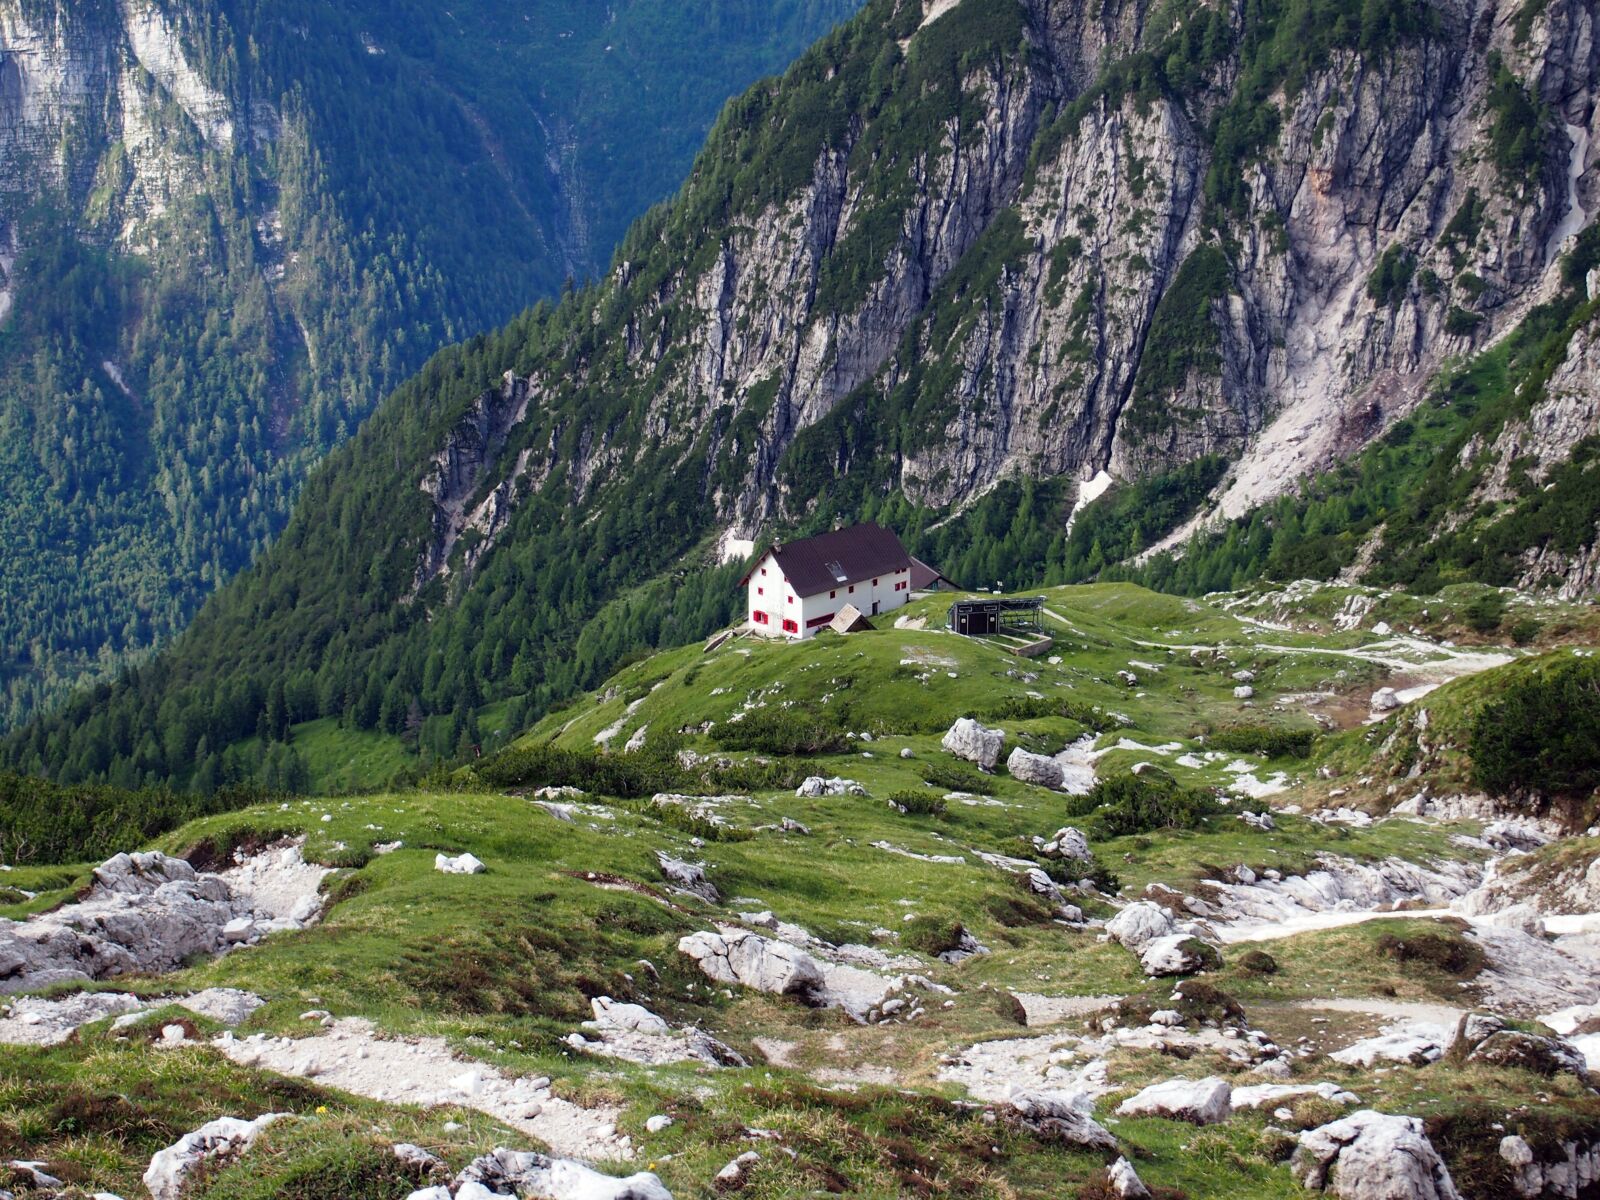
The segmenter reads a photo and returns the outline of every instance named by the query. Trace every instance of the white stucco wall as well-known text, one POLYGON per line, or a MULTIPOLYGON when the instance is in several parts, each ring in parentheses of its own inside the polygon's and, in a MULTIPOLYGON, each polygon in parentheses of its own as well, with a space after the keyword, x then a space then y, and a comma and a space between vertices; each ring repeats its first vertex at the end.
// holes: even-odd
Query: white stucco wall
POLYGON ((901 607, 910 599, 909 586, 896 591, 896 583, 909 584, 909 569, 879 577, 875 585, 871 578, 852 585, 844 585, 807 597, 797 596, 789 586, 775 560, 769 554, 753 569, 747 584, 747 617, 755 631, 772 636, 809 637, 825 626, 808 627, 809 622, 834 615, 849 602, 870 618, 874 613, 874 603, 880 615, 901 607), (785 618, 795 621, 799 629, 786 635, 782 623, 785 618), (758 611, 768 613, 769 623, 762 624, 754 620, 758 611))

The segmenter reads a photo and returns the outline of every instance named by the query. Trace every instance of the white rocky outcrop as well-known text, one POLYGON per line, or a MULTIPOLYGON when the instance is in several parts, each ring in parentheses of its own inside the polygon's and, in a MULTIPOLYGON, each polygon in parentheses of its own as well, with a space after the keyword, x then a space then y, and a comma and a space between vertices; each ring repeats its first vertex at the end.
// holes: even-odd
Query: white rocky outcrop
POLYGON ((153 1156, 143 1178, 153 1200, 178 1200, 188 1176, 204 1163, 223 1157, 235 1157, 245 1152, 268 1125, 287 1116, 281 1113, 268 1113, 252 1120, 224 1117, 205 1124, 153 1156))
POLYGON ((1092 1117, 1093 1100, 1086 1093, 1033 1090, 1018 1090, 1011 1095, 1009 1103, 1022 1123, 1034 1131, 1066 1144, 1083 1149, 1112 1152, 1118 1148, 1116 1138, 1092 1117))
POLYGON ((1521 1135, 1508 1134, 1499 1141, 1498 1156, 1513 1170, 1512 1186, 1518 1196, 1531 1200, 1542 1197, 1559 1197, 1565 1200, 1574 1200, 1592 1193, 1595 1184, 1600 1181, 1600 1144, 1566 1141, 1559 1144, 1559 1154, 1541 1157, 1521 1135))
POLYGON ((1124 1157, 1119 1157, 1106 1168, 1107 1184, 1113 1194, 1123 1200, 1150 1200, 1152 1193, 1140 1178, 1131 1163, 1124 1157))
POLYGON ((1021 782, 1052 789, 1060 788, 1064 780, 1064 771, 1062 766, 1055 758, 1033 753, 1016 746, 1007 758, 1006 767, 1011 776, 1021 782))
POLYGON ((1231 1087, 1226 1080, 1216 1077, 1208 1077, 1200 1080, 1173 1079, 1150 1085, 1120 1104, 1117 1109, 1118 1116, 1156 1116, 1185 1121, 1198 1125, 1209 1125, 1226 1121, 1232 1114, 1231 1087))
POLYGON ((1396 1062, 1419 1066, 1440 1060, 1455 1038, 1455 1030, 1447 1026, 1430 1021, 1413 1021, 1397 1025, 1378 1035, 1359 1040, 1329 1056, 1335 1061, 1349 1066, 1371 1067, 1382 1062, 1396 1062))
POLYGON ((809 776, 795 790, 796 797, 811 798, 852 795, 857 796, 868 796, 867 789, 856 781, 838 777, 809 776))
POLYGON ((942 747, 957 757, 974 763, 986 771, 993 771, 1003 749, 1006 736, 1003 730, 986 728, 972 718, 960 718, 950 728, 941 740, 942 747))
POLYGON ((745 931, 726 929, 718 931, 703 931, 685 936, 678 942, 678 950, 695 961, 705 975, 718 982, 746 987, 771 994, 796 996, 810 1003, 821 1003, 825 985, 822 967, 805 952, 787 943, 745 931))
POLYGON ((319 889, 328 869, 304 863, 298 843, 286 843, 241 861, 222 873, 197 872, 187 861, 159 853, 117 854, 94 870, 91 886, 81 900, 21 922, 0 919, 0 992, 34 990, 62 982, 79 983, 131 973, 152 973, 173 970, 195 955, 220 953, 243 942, 226 931, 245 918, 252 924, 246 942, 276 931, 300 928, 317 917, 321 904, 319 889))
POLYGON ((720 893, 707 877, 704 865, 677 858, 658 850, 656 858, 664 876, 677 888, 712 903, 720 902, 720 893))
POLYGON ((1291 1164, 1295 1178, 1308 1188, 1330 1192, 1343 1200, 1462 1200, 1443 1161, 1425 1134, 1419 1118, 1361 1110, 1332 1123, 1302 1133, 1291 1164))
POLYGON ((435 870, 445 874, 468 875, 482 874, 487 871, 486 865, 469 851, 458 856, 449 856, 442 853, 436 854, 434 864, 435 870))
POLYGON ((672 1200, 671 1194, 655 1173, 642 1172, 623 1178, 605 1175, 580 1162, 536 1153, 499 1148, 473 1161, 448 1184, 413 1191, 406 1200, 484 1200, 489 1197, 528 1197, 540 1200, 672 1200))
POLYGON ((116 1027, 144 1012, 172 1003, 228 1026, 236 1025, 248 1019, 264 1002, 261 997, 238 989, 212 988, 191 995, 149 1000, 121 992, 83 992, 54 997, 21 996, 0 1011, 0 1044, 29 1045, 54 1045, 66 1040, 79 1029, 109 1017, 117 1018, 116 1027))
POLYGON ((1191 974, 1216 964, 1215 951, 1197 937, 1187 933, 1176 933, 1154 939, 1144 945, 1139 954, 1141 968, 1146 975, 1158 977, 1191 974))
POLYGON ((1032 841, 1042 855, 1066 859, 1088 861, 1092 856, 1087 836, 1080 830, 1074 827, 1062 827, 1048 840, 1036 837, 1032 841))
POLYGON ((576 1049, 647 1065, 660 1065, 677 1062, 700 1062, 713 1067, 747 1065, 743 1057, 725 1044, 696 1028, 676 1029, 663 1018, 641 1005, 617 1001, 602 995, 591 1000, 593 1019, 582 1024, 589 1033, 573 1033, 565 1040, 576 1049))
POLYGON ((1111 938, 1137 955, 1149 944, 1174 932, 1174 922, 1167 910, 1150 901, 1138 901, 1126 906, 1106 923, 1105 932, 1111 938))

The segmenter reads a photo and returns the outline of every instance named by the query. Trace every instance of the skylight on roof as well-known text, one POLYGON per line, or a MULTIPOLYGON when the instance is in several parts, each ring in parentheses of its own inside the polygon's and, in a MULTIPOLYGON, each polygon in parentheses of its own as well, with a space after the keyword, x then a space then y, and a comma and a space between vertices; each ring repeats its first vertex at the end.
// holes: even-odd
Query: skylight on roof
POLYGON ((847 575, 839 561, 830 561, 825 563, 825 567, 831 572, 837 581, 844 582, 847 580, 847 575))

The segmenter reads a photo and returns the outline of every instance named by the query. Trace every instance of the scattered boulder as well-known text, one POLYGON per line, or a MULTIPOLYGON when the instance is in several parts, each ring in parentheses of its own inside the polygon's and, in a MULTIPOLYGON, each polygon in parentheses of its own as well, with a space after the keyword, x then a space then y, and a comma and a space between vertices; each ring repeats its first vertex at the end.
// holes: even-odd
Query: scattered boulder
POLYGON ((13 1002, 0 1018, 0 1045, 55 1045, 67 1040, 79 1028, 103 1019, 142 1012, 146 1005, 136 996, 115 992, 75 993, 58 997, 22 997, 13 1002))
POLYGON ((1092 856, 1087 837, 1082 831, 1074 827, 1064 827, 1057 830, 1051 839, 1043 842, 1036 840, 1036 844, 1042 854, 1050 857, 1086 861, 1090 860, 1092 856))
POLYGON ((1220 955, 1214 948, 1194 936, 1183 933, 1176 933, 1151 940, 1139 953, 1141 968, 1147 975, 1156 976, 1184 975, 1219 968, 1222 964, 1220 955))
POLYGON ((904 760, 914 759, 915 755, 913 751, 910 747, 904 747, 899 752, 899 757, 904 760))
POLYGON ((1454 1038, 1448 1027, 1428 1022, 1413 1022, 1392 1028, 1379 1035, 1358 1041, 1330 1055, 1331 1059, 1345 1065, 1371 1067, 1384 1060, 1422 1066, 1440 1060, 1454 1038))
POLYGON ((1198 1125, 1216 1124, 1227 1120, 1232 1114, 1231 1085, 1217 1076, 1198 1080, 1174 1079, 1151 1085, 1123 1102, 1116 1111, 1119 1116, 1156 1116, 1186 1121, 1198 1125))
POLYGON ((1548 1078, 1569 1073, 1586 1085, 1590 1082, 1587 1062, 1582 1052, 1570 1042, 1560 1038, 1544 1036, 1507 1029, 1490 1034, 1466 1054, 1466 1062, 1527 1070, 1548 1078))
POLYGON ((1139 901, 1128 905, 1106 923, 1105 932, 1114 940, 1137 955, 1150 943, 1173 933, 1174 923, 1169 913, 1159 905, 1148 901, 1139 901))
POLYGON ((1235 699, 1244 700, 1252 699, 1255 694, 1253 687, 1247 684, 1242 684, 1233 688, 1233 695, 1235 699))
POLYGON ((472 1162, 448 1185, 413 1191, 406 1200, 481 1200, 485 1197, 534 1197, 546 1200, 672 1200, 671 1194, 656 1175, 645 1171, 623 1178, 604 1175, 577 1161, 549 1157, 543 1154, 498 1148, 472 1162))
POLYGON ((1580 1140, 1567 1140, 1547 1149, 1543 1159, 1523 1137, 1512 1134, 1502 1137, 1498 1149, 1499 1156, 1512 1170, 1512 1186, 1518 1196, 1531 1200, 1541 1197, 1577 1197, 1590 1195, 1600 1177, 1600 1153, 1592 1142, 1586 1144, 1580 1140))
POLYGON ((1253 828, 1263 831, 1271 831, 1275 829, 1275 821, 1271 813, 1264 810, 1260 813, 1240 812, 1237 818, 1253 828))
POLYGON ((660 1133, 674 1124, 674 1120, 671 1116, 663 1114, 656 1114, 648 1118, 645 1123, 646 1132, 653 1134, 660 1133))
POLYGON ((641 1005, 616 1001, 606 995, 591 999, 593 1019, 585 1023, 586 1027, 602 1031, 636 1032, 654 1035, 670 1035, 671 1027, 667 1021, 641 1005))
POLYGON ((1023 878, 1029 892, 1052 902, 1059 903, 1064 901, 1064 896, 1059 887, 1044 870, 1036 867, 1029 867, 1023 873, 1023 878))
POLYGON ((1329 1192, 1344 1200, 1462 1200, 1444 1163, 1425 1134, 1419 1118, 1384 1114, 1371 1110, 1361 1110, 1342 1119, 1302 1133, 1290 1165, 1297 1180, 1307 1188, 1329 1192))
POLYGON ((1059 788, 1065 779, 1062 765, 1053 758, 1032 753, 1016 746, 1011 752, 1006 763, 1007 769, 1011 776, 1021 782, 1053 789, 1059 788))
POLYGON ((1139 1177, 1132 1165, 1125 1157, 1120 1157, 1106 1168, 1107 1184, 1112 1193, 1123 1200, 1150 1200, 1152 1193, 1139 1177))
POLYGON ((825 990, 824 973, 819 964, 804 952, 788 944, 743 931, 725 930, 699 932, 683 937, 678 944, 679 951, 695 961, 705 975, 720 983, 737 985, 772 994, 797 996, 808 1003, 821 1004, 825 990))
POLYGON ((245 1152, 267 1126, 288 1114, 268 1113, 250 1121, 227 1117, 212 1121, 185 1135, 177 1142, 157 1152, 152 1158, 143 1178, 154 1200, 177 1200, 188 1176, 204 1163, 222 1157, 234 1157, 245 1152))
POLYGON ((681 890, 697 896, 711 903, 719 903, 721 898, 717 889, 706 877, 704 865, 676 858, 659 850, 656 855, 661 869, 668 881, 681 890))
POLYGON ((761 1160, 760 1154, 754 1151, 747 1151, 738 1155, 717 1172, 715 1180, 719 1187, 725 1190, 734 1190, 744 1186, 749 1173, 761 1160))
POLYGON ((1105 1152, 1116 1152, 1117 1139, 1091 1116, 1092 1101, 1081 1093, 1071 1093, 1040 1091, 1017 1091, 1010 1097, 1010 1106, 1020 1123, 1034 1133, 1074 1147, 1105 1152))
POLYGON ((998 762, 1006 736, 1003 730, 986 728, 971 718, 960 718, 950 728, 941 740, 942 747, 959 758, 973 762, 986 771, 992 771, 998 762))
POLYGON ((810 798, 847 795, 864 796, 868 795, 867 789, 858 782, 838 777, 828 778, 817 776, 812 776, 805 779, 795 792, 795 796, 810 798))
POLYGON ((484 873, 487 869, 484 863, 469 852, 453 857, 440 853, 435 856, 435 870, 447 874, 472 875, 484 873))
POLYGON ((1402 706, 1402 702, 1394 688, 1386 687, 1380 689, 1373 693, 1370 699, 1370 710, 1375 713, 1384 713, 1392 711, 1402 706))

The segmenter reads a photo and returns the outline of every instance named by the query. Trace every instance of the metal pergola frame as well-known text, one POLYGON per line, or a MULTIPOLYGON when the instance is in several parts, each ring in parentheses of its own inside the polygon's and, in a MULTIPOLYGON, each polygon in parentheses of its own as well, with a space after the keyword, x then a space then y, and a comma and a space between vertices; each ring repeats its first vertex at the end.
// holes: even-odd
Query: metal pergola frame
POLYGON ((995 636, 1010 633, 1019 635, 1043 633, 1042 613, 1046 598, 1041 596, 1026 598, 967 599, 955 602, 949 610, 948 626, 952 632, 971 637, 995 636))

